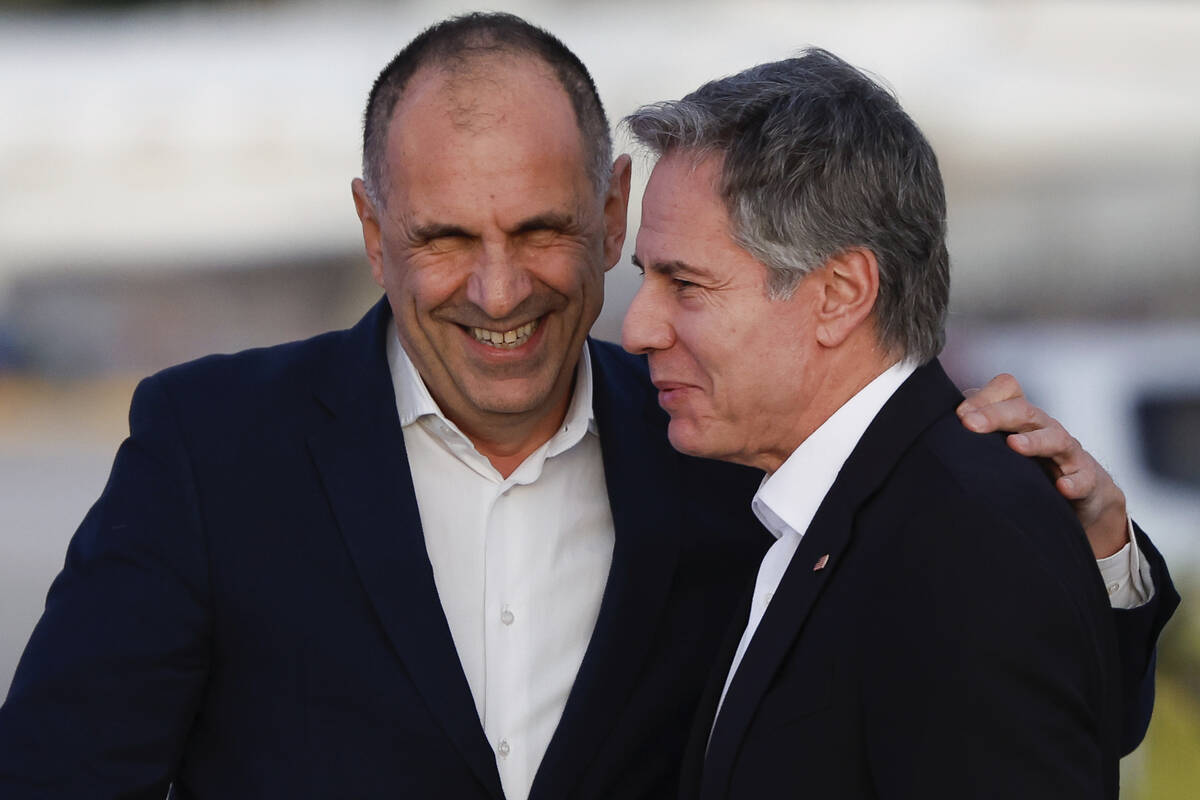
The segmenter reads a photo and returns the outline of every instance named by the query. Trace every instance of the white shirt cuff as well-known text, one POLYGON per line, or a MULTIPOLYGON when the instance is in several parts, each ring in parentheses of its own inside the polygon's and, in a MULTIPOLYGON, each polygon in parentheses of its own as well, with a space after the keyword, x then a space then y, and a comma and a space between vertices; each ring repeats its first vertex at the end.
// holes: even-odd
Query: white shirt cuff
POLYGON ((1116 609, 1131 609, 1145 604, 1153 597, 1154 589, 1148 562, 1142 558, 1134 536, 1131 520, 1127 520, 1129 541, 1120 551, 1108 557, 1096 561, 1106 588, 1111 606, 1116 609))

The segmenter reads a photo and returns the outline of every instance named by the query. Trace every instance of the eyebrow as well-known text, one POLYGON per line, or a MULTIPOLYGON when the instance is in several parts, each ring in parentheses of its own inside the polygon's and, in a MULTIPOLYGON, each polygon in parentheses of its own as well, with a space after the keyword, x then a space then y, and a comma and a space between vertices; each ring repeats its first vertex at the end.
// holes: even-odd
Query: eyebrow
POLYGON ((547 229, 561 231, 568 231, 578 227, 574 216, 566 212, 545 212, 522 221, 514 228, 514 233, 522 233, 542 229, 547 229))
MULTIPOLYGON (((573 215, 563 212, 546 212, 520 221, 511 232, 517 234, 546 229, 558 231, 569 231, 576 228, 577 224, 573 215)), ((476 234, 458 225, 432 222, 414 226, 410 231, 410 237, 416 241, 429 241, 443 237, 474 237, 476 234)))
POLYGON ((443 237, 468 237, 473 235, 460 226, 441 223, 428 223, 415 226, 410 231, 409 235, 412 240, 424 242, 443 237))
POLYGON ((651 262, 649 266, 644 265, 635 253, 631 258, 633 264, 640 269, 671 277, 682 275, 711 280, 714 276, 706 269, 678 260, 657 261, 651 262))

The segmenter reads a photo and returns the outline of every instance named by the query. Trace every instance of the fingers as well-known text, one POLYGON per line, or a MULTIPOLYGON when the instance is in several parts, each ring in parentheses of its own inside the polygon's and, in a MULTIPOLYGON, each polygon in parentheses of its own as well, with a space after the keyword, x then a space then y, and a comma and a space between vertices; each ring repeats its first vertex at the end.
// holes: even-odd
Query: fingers
POLYGON ((1065 472, 1056 480, 1055 484, 1058 491, 1069 500, 1076 501, 1087 501, 1095 494, 1098 486, 1099 466, 1089 457, 1088 463, 1083 465, 1078 469, 1069 473, 1065 472))
POLYGON ((997 431, 1020 432, 1032 431, 1057 424, 1051 417, 1023 397, 979 405, 977 398, 984 393, 982 389, 980 394, 960 405, 958 411, 961 420, 968 429, 980 433, 987 433, 997 431), (965 404, 973 402, 978 404, 964 410, 965 404))
POLYGON ((961 418, 965 426, 976 432, 1013 431, 1007 438, 1008 446, 1025 457, 1048 459, 1053 465, 1059 491, 1071 500, 1086 500, 1097 488, 1099 476, 1107 474, 1058 421, 1022 397, 992 404, 964 414, 961 418))
POLYGON ((1103 558, 1119 550, 1128 540, 1124 494, 1105 470, 1060 423, 1025 398, 1018 382, 1009 374, 995 376, 982 390, 966 392, 967 398, 956 410, 967 429, 981 433, 1000 431, 1011 432, 1006 441, 1012 449, 1024 456, 1041 459, 1058 491, 1072 503, 1097 558, 1103 558))
POLYGON ((1010 374, 1002 373, 992 378, 982 389, 971 389, 963 393, 968 397, 959 407, 960 414, 979 409, 989 405, 1025 397, 1018 381, 1010 374))
POLYGON ((1050 459, 1067 474, 1073 473, 1084 466, 1084 460, 1092 458, 1082 448, 1079 442, 1066 431, 1060 423, 1042 413, 1041 426, 1030 427, 1009 436, 1007 441, 1010 447, 1025 456, 1050 459))

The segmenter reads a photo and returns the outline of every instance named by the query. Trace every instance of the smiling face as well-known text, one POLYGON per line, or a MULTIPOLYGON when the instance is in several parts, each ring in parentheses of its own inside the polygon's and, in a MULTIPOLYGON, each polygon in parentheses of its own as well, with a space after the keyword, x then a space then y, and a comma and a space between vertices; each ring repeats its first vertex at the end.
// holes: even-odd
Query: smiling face
POLYGON ((356 180, 355 194, 373 274, 387 294, 402 343, 441 409, 469 435, 536 421, 552 432, 564 416, 583 342, 602 305, 604 272, 618 259, 624 232, 628 169, 624 159, 624 183, 600 198, 587 174, 581 137, 569 99, 544 65, 525 57, 502 57, 477 65, 467 75, 426 67, 413 76, 394 113, 388 134, 386 206, 375 207, 356 180))
POLYGON ((656 164, 644 195, 635 259, 644 272, 643 282, 628 311, 623 328, 623 345, 632 352, 647 353, 660 404, 670 415, 669 438, 675 448, 688 454, 737 462, 772 471, 815 429, 813 398, 826 378, 824 353, 817 342, 814 319, 821 300, 820 283, 813 274, 804 278, 788 300, 772 300, 767 295, 765 266, 736 244, 730 233, 728 214, 716 191, 720 175, 721 159, 710 156, 697 162, 690 154, 671 152, 656 164))

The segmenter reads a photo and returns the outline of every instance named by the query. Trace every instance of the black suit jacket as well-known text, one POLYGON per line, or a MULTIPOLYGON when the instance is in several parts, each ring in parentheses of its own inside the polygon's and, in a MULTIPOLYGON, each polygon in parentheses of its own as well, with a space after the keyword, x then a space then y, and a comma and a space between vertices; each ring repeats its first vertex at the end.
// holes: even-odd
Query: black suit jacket
MULTIPOLYGON (((494 751, 485 738, 438 599, 425 547, 384 349, 388 310, 382 302, 356 328, 289 345, 202 360, 149 377, 134 393, 130 437, 119 450, 108 485, 75 536, 0 714, 0 797, 161 798, 172 781, 176 798, 501 798, 494 751)), ((682 457, 670 448, 643 362, 609 345, 593 343, 594 403, 616 536, 612 565, 594 634, 530 794, 535 798, 665 797, 675 793, 683 745, 707 671, 746 581, 769 541, 750 518, 747 501, 760 476, 748 470, 682 457)))
MULTIPOLYGON (((1138 687, 1153 686, 1145 648, 1118 647, 1107 598, 1085 538, 1071 510, 1033 463, 1012 453, 1001 436, 980 437, 964 430, 953 411, 962 398, 936 362, 917 370, 884 406, 850 456, 807 530, 728 690, 714 727, 712 721, 734 648, 745 625, 747 606, 740 611, 709 683, 685 759, 682 796, 689 798, 907 798, 946 797, 1097 798, 1117 796, 1124 690, 1135 707, 1138 687)), ((1154 637, 1178 600, 1156 552, 1141 542, 1156 566, 1156 602, 1136 612, 1119 612, 1121 632, 1154 637)), ((1127 747, 1139 741, 1149 710, 1129 714, 1127 747)))
MULTIPOLYGON (((485 740, 438 598, 425 548, 384 350, 388 310, 382 301, 357 327, 299 343, 205 359, 162 372, 139 385, 130 412, 131 433, 118 452, 107 487, 76 534, 0 713, 0 798, 161 798, 169 782, 179 798, 501 797, 492 747, 485 740)), ((531 798, 658 798, 673 795, 689 725, 719 642, 770 539, 749 515, 748 502, 761 474, 679 455, 671 450, 643 361, 593 341, 594 402, 616 535, 612 567, 595 630, 560 722, 533 784, 531 798)), ((1145 664, 1154 639, 1149 627, 1131 623, 1122 628, 1131 652, 1145 664)))

